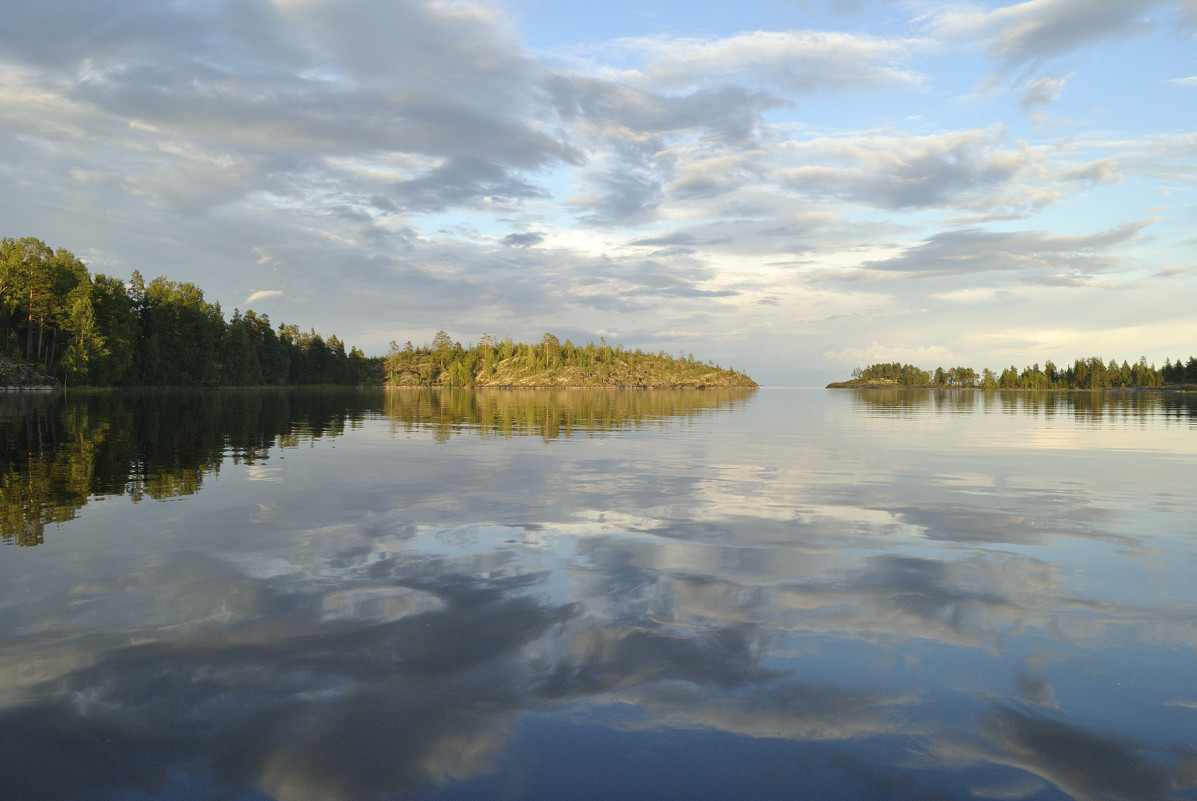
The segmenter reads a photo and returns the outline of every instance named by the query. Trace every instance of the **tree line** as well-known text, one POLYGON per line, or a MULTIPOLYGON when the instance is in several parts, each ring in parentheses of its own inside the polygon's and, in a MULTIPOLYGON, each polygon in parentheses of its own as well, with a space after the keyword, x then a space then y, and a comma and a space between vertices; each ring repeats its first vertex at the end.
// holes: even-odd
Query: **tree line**
POLYGON ((1100 356, 1078 359, 1062 369, 1049 360, 1042 367, 1037 363, 1019 369, 1013 365, 998 372, 985 368, 979 373, 972 368, 958 366, 949 368, 936 367, 934 371, 926 371, 909 364, 879 363, 852 370, 852 380, 830 386, 848 386, 866 384, 886 384, 911 387, 977 388, 988 389, 1078 389, 1159 388, 1173 386, 1197 385, 1197 356, 1190 356, 1186 361, 1179 358, 1174 362, 1169 358, 1160 369, 1143 358, 1132 364, 1124 360, 1120 365, 1115 358, 1106 363, 1100 356))
POLYGON ((0 240, 0 353, 40 368, 46 374, 70 385, 120 386, 209 386, 355 384, 377 379, 381 360, 367 358, 357 347, 347 350, 341 339, 283 324, 274 329, 266 315, 236 310, 227 321, 218 303, 208 302, 197 285, 159 277, 147 282, 136 270, 129 282, 99 273, 92 275, 80 259, 66 249, 53 249, 34 237, 0 240))

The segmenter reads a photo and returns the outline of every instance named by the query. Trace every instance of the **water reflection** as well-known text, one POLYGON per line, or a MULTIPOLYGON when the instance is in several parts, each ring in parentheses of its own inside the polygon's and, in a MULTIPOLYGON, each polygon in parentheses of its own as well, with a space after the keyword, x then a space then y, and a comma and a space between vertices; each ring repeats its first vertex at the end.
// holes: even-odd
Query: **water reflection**
POLYGON ((359 425, 370 405, 364 393, 290 392, 176 392, 85 393, 68 399, 42 395, 14 395, 0 399, 0 442, 7 461, 0 465, 0 539, 25 546, 43 543, 45 526, 72 520, 80 508, 96 497, 128 495, 136 502, 144 498, 159 500, 193 494, 202 488, 205 476, 217 474, 226 457, 239 464, 267 459, 271 450, 342 434, 347 426, 359 425))
POLYGON ((407 430, 433 430, 441 441, 465 430, 473 430, 485 437, 495 436, 536 435, 546 439, 632 430, 648 426, 662 426, 672 421, 734 408, 747 402, 755 391, 750 389, 670 390, 430 389, 393 388, 387 391, 384 413, 399 428, 407 430))
MULTIPOLYGON (((546 607, 507 591, 512 581, 442 580, 434 588, 442 609, 375 625, 313 625, 311 620, 263 617, 267 610, 290 607, 295 600, 261 585, 249 592, 259 608, 239 610, 249 616, 215 636, 117 647, 95 653, 95 662, 65 674, 51 687, 35 687, 30 700, 0 712, 0 741, 8 757, 22 766, 0 778, 4 798, 95 798, 128 786, 170 794, 173 771, 185 764, 194 781, 225 787, 256 788, 273 798, 322 799, 391 797, 436 780, 484 769, 501 737, 495 725, 527 703, 528 690, 512 655, 572 614, 569 606, 546 607), (63 770, 62 756, 70 755, 70 770, 63 770)), ((431 583, 417 575, 407 579, 416 585, 431 583)))
POLYGON ((486 436, 534 435, 547 439, 630 430, 727 409, 747 402, 753 390, 663 391, 600 391, 438 390, 316 391, 114 392, 75 395, 67 399, 42 395, 14 395, 0 398, 0 441, 7 459, 0 469, 0 540, 24 546, 42 544, 46 526, 70 521, 91 498, 117 495, 160 500, 198 493, 206 476, 217 474, 226 457, 236 464, 266 461, 272 450, 297 447, 359 427, 367 416, 385 415, 397 430, 433 432, 438 442, 467 430, 486 436))
POLYGON ((892 416, 931 413, 996 413, 1027 415, 1063 416, 1096 422, 1111 421, 1142 423, 1147 418, 1161 419, 1197 426, 1197 393, 1180 391, 1016 391, 944 390, 915 391, 896 389, 859 389, 851 391, 855 407, 874 414, 892 416))
MULTIPOLYGON (((226 438, 202 492, 168 504, 133 503, 133 493, 82 508, 41 548, 0 550, 0 744, 14 770, 0 771, 0 797, 18 799, 203 798, 286 799, 709 797, 767 799, 884 798, 1197 799, 1193 683, 1197 507, 1187 486, 1195 450, 1108 449, 1127 432, 1076 420, 1072 450, 1063 453, 1039 439, 1049 421, 1032 409, 994 415, 930 406, 913 418, 877 416, 848 394, 764 392, 747 401, 681 403, 634 393, 569 410, 570 395, 530 401, 418 392, 300 414, 293 398, 289 422, 226 438), (252 470, 271 458, 284 464, 276 482, 254 482, 252 470), (602 404, 633 404, 618 415, 602 404)), ((145 441, 93 410, 91 427, 110 442, 145 441)), ((39 411, 44 440, 69 451, 60 416, 39 411)), ((1143 425, 1175 439, 1174 421, 1148 414, 1143 425)))

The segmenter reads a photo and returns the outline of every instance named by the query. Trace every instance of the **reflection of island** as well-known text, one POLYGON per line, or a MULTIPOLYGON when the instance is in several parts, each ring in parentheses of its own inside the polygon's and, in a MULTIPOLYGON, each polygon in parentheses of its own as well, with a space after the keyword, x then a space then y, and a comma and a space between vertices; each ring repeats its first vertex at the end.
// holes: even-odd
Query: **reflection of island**
MULTIPOLYGON (((1192 699, 1185 671, 1192 646, 1192 604, 1086 586, 1030 545, 1065 536, 1086 538, 1087 562, 1103 543, 1123 557, 1132 543, 1107 523, 1119 508, 1087 495, 1080 507, 1061 503, 1058 491, 1012 491, 991 500, 946 490, 917 471, 891 488, 829 469, 806 452, 748 487, 740 475, 761 453, 712 450, 695 485, 646 480, 661 463, 636 464, 646 451, 619 437, 574 449, 480 440, 508 419, 513 434, 585 436, 714 411, 631 392, 587 401, 582 395, 365 394, 341 417, 322 398, 219 398, 228 409, 176 436, 162 429, 166 419, 206 414, 179 395, 149 407, 107 396, 75 408, 31 407, 5 422, 10 449, 35 445, 54 459, 82 453, 79 432, 91 432, 97 453, 122 454, 93 462, 91 484, 132 494, 156 465, 196 465, 201 479, 227 458, 258 461, 280 446, 338 433, 359 419, 389 420, 421 435, 382 442, 383 460, 294 485, 295 494, 322 489, 320 504, 258 517, 179 515, 162 544, 141 536, 118 549, 11 549, 0 611, 0 747, 12 768, 0 771, 0 799, 62 801, 85 798, 391 799, 666 797, 813 798, 1071 798, 1149 801, 1192 796, 1194 758, 1185 741, 1192 699), (1129 723, 1113 723, 1081 700, 1126 675, 1129 661, 1151 662, 1152 648, 1171 654, 1160 662, 1161 687, 1137 698, 1176 705, 1172 718, 1151 707, 1117 710, 1129 723), (556 456, 521 464, 528 476, 493 493, 479 490, 477 478, 501 463, 485 456, 529 451, 556 456), (1144 650, 1105 660, 1131 636, 1144 650)), ((282 492, 257 499, 283 508, 297 501, 282 492)))
POLYGON ((387 392, 383 413, 396 425, 406 430, 427 429, 436 432, 439 440, 465 430, 475 430, 484 437, 530 435, 551 439, 581 435, 600 435, 604 433, 665 424, 669 421, 729 409, 746 402, 752 395, 752 389, 708 389, 700 392, 680 390, 488 389, 469 390, 437 389, 392 389, 387 392))
POLYGON ((633 429, 727 409, 746 402, 753 390, 736 389, 682 390, 465 390, 439 389, 346 390, 152 391, 87 393, 64 399, 56 396, 14 395, 0 404, 0 445, 6 458, 0 467, 0 537, 5 543, 41 544, 45 527, 70 520, 91 498, 122 495, 159 500, 199 492, 206 475, 217 474, 225 458, 241 464, 268 458, 270 450, 340 435, 369 416, 382 415, 404 430, 430 431, 440 441, 467 430, 486 436, 534 435, 549 439, 633 429))
POLYGON ((873 414, 893 416, 927 412, 991 412, 1071 416, 1094 422, 1124 420, 1141 420, 1149 417, 1186 422, 1197 421, 1197 393, 1165 391, 1088 391, 1080 392, 1058 391, 983 392, 957 389, 928 389, 867 388, 853 390, 853 403, 873 414))
POLYGON ((55 396, 15 395, 0 403, 0 436, 5 460, 0 466, 0 536, 4 541, 33 546, 42 542, 45 526, 73 519, 77 510, 94 497, 128 495, 136 502, 145 497, 157 500, 195 493, 201 488, 205 475, 217 473, 225 457, 243 463, 265 458, 271 448, 342 434, 347 423, 362 419, 366 410, 366 395, 349 391, 329 392, 239 391, 92 392, 65 399, 55 396))

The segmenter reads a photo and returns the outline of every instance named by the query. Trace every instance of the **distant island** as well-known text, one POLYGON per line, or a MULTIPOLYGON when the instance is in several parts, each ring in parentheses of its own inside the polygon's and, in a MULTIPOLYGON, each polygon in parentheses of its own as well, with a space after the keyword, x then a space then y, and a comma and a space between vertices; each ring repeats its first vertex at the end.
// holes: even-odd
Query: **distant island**
POLYGON ((576 345, 567 339, 563 342, 551 333, 545 333, 540 342, 532 344, 514 342, 509 338, 500 340, 485 334, 479 343, 466 348, 452 340, 446 332, 439 331, 430 346, 417 347, 408 342, 403 347, 394 342, 382 363, 386 385, 397 387, 434 386, 552 388, 757 388, 757 383, 743 373, 696 359, 692 354, 674 357, 662 351, 655 354, 609 345, 601 338, 599 344, 576 345))
POLYGON ((1075 360, 1072 365, 1060 369, 1050 359, 1041 368, 1038 363, 1020 370, 1012 365, 998 373, 986 368, 980 372, 968 367, 936 368, 932 373, 909 364, 881 363, 854 369, 850 380, 828 384, 826 388, 935 388, 1065 390, 1197 388, 1197 356, 1191 356, 1185 361, 1178 358, 1174 363, 1170 358, 1158 369, 1143 357, 1133 364, 1124 360, 1121 364, 1112 359, 1107 363, 1098 356, 1075 360))

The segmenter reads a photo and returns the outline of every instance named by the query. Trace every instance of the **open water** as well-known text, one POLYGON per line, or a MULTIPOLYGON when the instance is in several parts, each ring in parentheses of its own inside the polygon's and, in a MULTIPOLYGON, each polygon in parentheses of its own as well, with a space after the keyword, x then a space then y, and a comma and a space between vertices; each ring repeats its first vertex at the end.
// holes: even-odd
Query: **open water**
POLYGON ((0 405, 0 663, 0 799, 282 799, 828 799, 1197 799, 1197 396, 1149 392, 1057 394, 763 389, 757 392, 422 391, 143 393, 4 398, 0 405))

